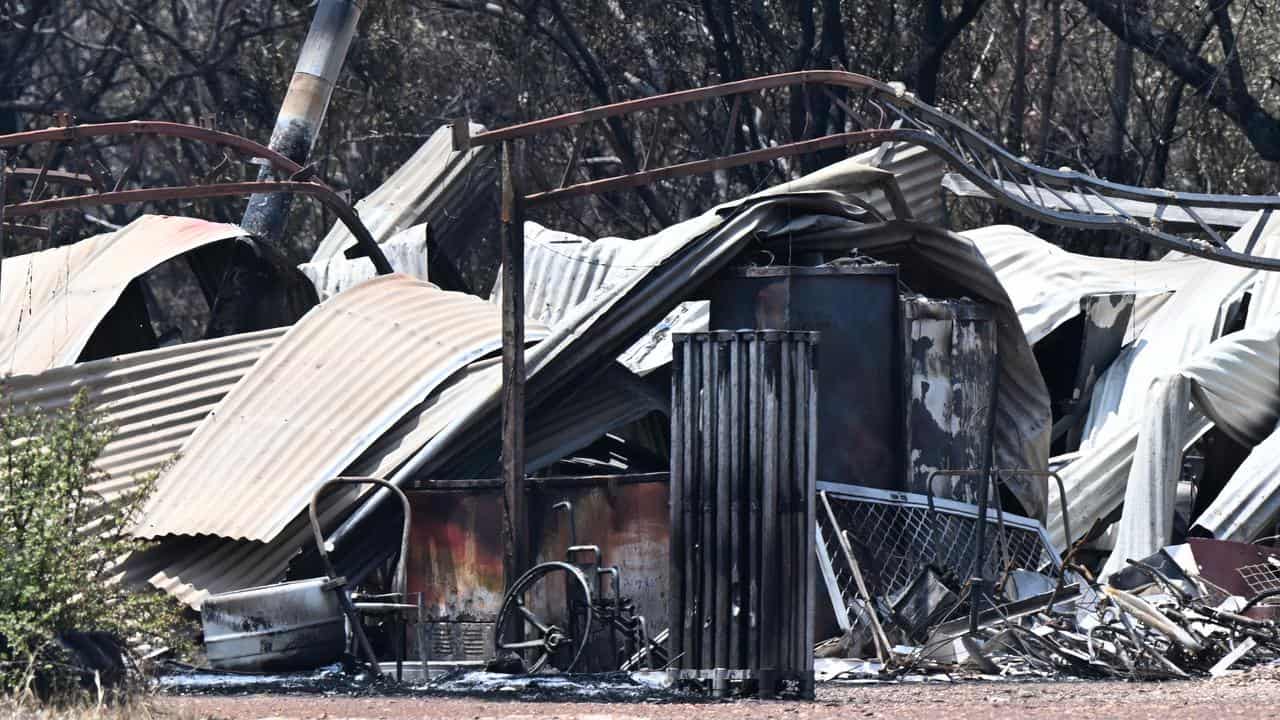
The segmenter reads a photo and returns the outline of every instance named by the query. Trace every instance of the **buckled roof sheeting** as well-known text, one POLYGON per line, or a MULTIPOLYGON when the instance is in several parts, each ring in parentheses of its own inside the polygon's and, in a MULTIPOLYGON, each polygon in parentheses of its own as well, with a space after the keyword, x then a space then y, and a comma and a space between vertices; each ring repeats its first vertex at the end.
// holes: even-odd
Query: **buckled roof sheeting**
POLYGON ((81 390, 116 431, 97 459, 96 466, 110 477, 91 488, 111 502, 133 491, 141 479, 159 470, 176 455, 187 438, 230 389, 286 331, 280 328, 151 350, 52 369, 36 375, 9 376, 0 381, 0 395, 19 412, 32 408, 47 412, 69 407, 81 390))
MULTIPOLYGON (((438 238, 476 226, 475 212, 495 204, 497 196, 497 163, 493 161, 495 150, 488 146, 478 146, 466 151, 455 152, 452 147, 451 127, 445 126, 435 131, 423 145, 386 181, 356 204, 356 210, 373 237, 380 243, 412 225, 425 221, 438 238)), ((338 222, 320 243, 311 260, 318 263, 338 256, 355 242, 348 229, 338 222)), ((470 127, 472 135, 482 131, 484 127, 473 123, 470 127)))
POLYGON ((5 374, 31 374, 76 362, 93 333, 131 281, 156 266, 178 255, 214 242, 246 235, 238 226, 180 217, 145 215, 116 232, 91 237, 71 245, 4 259, 0 277, 0 369, 5 374))
MULTIPOLYGON (((311 281, 321 302, 376 276, 376 270, 368 257, 347 258, 340 254, 325 260, 301 264, 297 267, 311 281)), ((421 224, 400 231, 382 244, 382 250, 393 270, 425 281, 429 280, 428 272, 427 225, 421 224)))
MULTIPOLYGON (((133 555, 126 564, 127 575, 133 582, 147 582, 198 610, 206 595, 279 581, 297 550, 312 542, 309 525, 299 516, 269 543, 210 537, 165 537, 155 546, 133 555)), ((614 365, 608 371, 585 385, 564 403, 548 410, 531 413, 528 420, 529 472, 533 472, 645 413, 667 410, 665 403, 633 376, 614 365)), ((394 426, 346 470, 347 474, 386 477, 471 403, 475 394, 497 386, 501 377, 497 358, 476 361, 438 388, 431 397, 394 426)), ((320 505, 321 524, 328 525, 348 504, 351 497, 328 497, 320 505)), ((494 452, 481 452, 465 459, 466 465, 477 466, 496 460, 494 452)))
MULTIPOLYGON (((404 275, 395 274, 372 279, 314 308, 286 333, 192 436, 179 459, 161 478, 134 531, 139 537, 206 534, 268 542, 304 509, 316 487, 345 469, 393 425, 463 367, 500 347, 500 313, 493 305, 466 294, 443 291, 404 275)), ((536 325, 528 329, 531 340, 545 332, 536 325)))

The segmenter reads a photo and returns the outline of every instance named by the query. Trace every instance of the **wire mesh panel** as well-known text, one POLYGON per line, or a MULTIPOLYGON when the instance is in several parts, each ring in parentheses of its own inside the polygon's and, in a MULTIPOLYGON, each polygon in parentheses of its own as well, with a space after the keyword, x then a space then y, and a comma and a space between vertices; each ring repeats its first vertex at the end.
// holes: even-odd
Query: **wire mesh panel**
MULTIPOLYGON (((837 533, 846 531, 872 596, 891 597, 903 592, 927 567, 961 581, 973 576, 978 520, 976 506, 936 498, 932 512, 925 495, 819 483, 819 491, 825 491, 836 523, 834 527, 826 512, 818 512, 818 541, 823 569, 830 569, 829 581, 835 585, 832 602, 841 601, 835 608, 837 615, 849 618, 844 627, 857 624, 849 609, 858 607, 857 590, 840 547, 837 533)), ((1009 569, 1045 570, 1056 569, 1059 561, 1041 525, 1032 519, 991 510, 987 522, 987 551, 982 576, 996 581, 1009 569)))
POLYGON ((1280 569, 1268 563, 1240 566, 1237 570, 1248 587, 1255 594, 1275 590, 1280 590, 1280 569))

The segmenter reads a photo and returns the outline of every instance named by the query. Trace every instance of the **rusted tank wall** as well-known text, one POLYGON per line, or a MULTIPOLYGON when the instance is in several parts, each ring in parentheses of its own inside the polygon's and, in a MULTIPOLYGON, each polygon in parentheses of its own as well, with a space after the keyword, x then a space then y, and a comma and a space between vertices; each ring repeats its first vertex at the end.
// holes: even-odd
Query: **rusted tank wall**
POLYGON ((668 605, 668 541, 669 535, 668 482, 647 482, 640 484, 621 484, 614 487, 547 489, 532 499, 533 551, 538 562, 563 559, 569 536, 564 512, 551 513, 551 507, 560 500, 570 500, 574 507, 579 545, 599 545, 603 552, 603 566, 619 566, 621 577, 621 594, 632 599, 651 625, 664 626, 668 605))
POLYGON ((432 619, 494 621, 500 608, 503 591, 503 545, 501 531, 502 508, 501 497, 495 490, 475 492, 409 492, 413 515, 406 573, 409 592, 422 592, 427 613, 432 619))
MULTIPOLYGON (((927 494, 930 474, 943 469, 981 469, 983 461, 994 395, 993 374, 996 361, 996 329, 990 309, 982 304, 964 300, 938 300, 916 296, 903 298, 904 338, 906 345, 907 399, 907 491, 927 494)), ((933 484, 937 496, 971 503, 977 500, 973 479, 939 476, 933 484)))
MULTIPOLYGON (((499 611, 505 587, 503 572, 502 501, 495 482, 492 488, 457 491, 417 491, 408 493, 413 511, 407 570, 408 591, 423 593, 428 616, 437 621, 431 625, 432 658, 445 660, 452 647, 456 659, 476 659, 477 638, 489 638, 484 652, 491 652, 491 632, 485 632, 480 623, 493 623, 499 611)), ((556 484, 536 488, 529 497, 533 561, 563 560, 570 540, 566 514, 551 507, 566 499, 573 504, 578 544, 601 546, 604 566, 619 566, 622 596, 631 598, 655 634, 665 626, 668 612, 668 554, 669 532, 668 487, 665 474, 645 477, 642 483, 628 476, 618 476, 617 481, 580 486, 556 484)), ((535 593, 530 604, 542 617, 563 624, 564 589, 559 583, 546 583, 545 593, 535 593)), ((415 641, 409 655, 417 653, 415 641)), ((587 555, 574 558, 585 563, 587 555)))

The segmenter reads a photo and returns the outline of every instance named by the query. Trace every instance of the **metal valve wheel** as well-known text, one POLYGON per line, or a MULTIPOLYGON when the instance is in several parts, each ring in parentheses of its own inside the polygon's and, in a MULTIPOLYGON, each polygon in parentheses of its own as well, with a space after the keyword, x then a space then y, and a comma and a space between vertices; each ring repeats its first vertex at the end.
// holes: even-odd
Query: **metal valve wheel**
POLYGON ((528 674, 537 673, 549 664, 562 672, 569 672, 577 663, 587 643, 593 617, 591 588, 580 569, 566 562, 554 561, 537 565, 520 577, 507 593, 497 620, 495 644, 499 653, 510 652, 520 655, 528 674), (564 617, 553 619, 545 612, 534 611, 530 600, 536 596, 546 599, 557 596, 555 578, 561 579, 566 600, 564 617))

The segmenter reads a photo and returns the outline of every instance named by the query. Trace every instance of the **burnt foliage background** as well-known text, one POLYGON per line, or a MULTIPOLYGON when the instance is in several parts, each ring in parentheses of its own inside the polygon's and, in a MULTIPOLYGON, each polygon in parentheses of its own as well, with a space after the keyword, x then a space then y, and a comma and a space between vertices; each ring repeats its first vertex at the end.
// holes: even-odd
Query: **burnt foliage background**
MULTIPOLYGON (((369 0, 312 160, 323 177, 360 197, 381 183, 438 125, 464 115, 492 127, 622 99, 771 73, 833 66, 905 84, 910 90, 973 124, 1014 151, 1051 167, 1068 166, 1124 182, 1212 192, 1274 193, 1280 183, 1280 66, 1280 10, 1267 0, 647 0, 369 0)), ((209 123, 265 143, 311 16, 309 4, 296 0, 8 0, 0 3, 0 133, 49 126, 55 111, 71 111, 83 122, 140 118, 209 123)), ((653 193, 622 193, 560 205, 540 218, 566 230, 636 236, 706 208, 714 201, 785 179, 844 156, 837 152, 654 187, 653 193)), ((581 150, 589 168, 680 161, 722 152, 730 113, 728 102, 705 104, 622 135, 589 139, 581 150)), ((738 151, 835 130, 832 100, 816 94, 756 102, 726 145, 738 151)), ((49 238, 20 241, 8 254, 81 238, 103 228, 94 218, 120 225, 143 211, 194 214, 215 220, 239 220, 242 200, 104 208, 91 214, 60 212, 49 238)), ((287 242, 290 259, 304 261, 332 219, 311 202, 297 201, 287 242)), ((528 150, 534 182, 555 183, 572 136, 549 138, 528 150)), ((182 183, 178 162, 148 162, 140 171, 146 185, 182 183)), ((112 149, 91 147, 62 165, 111 160, 112 149)), ((1095 252, 1142 254, 1147 250, 1110 244, 1085 246, 1095 252)), ((962 223, 999 219, 970 211, 962 223)), ((12 163, 38 167, 41 157, 18 157, 12 163)))

